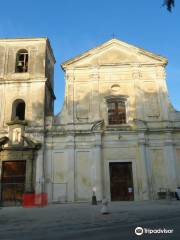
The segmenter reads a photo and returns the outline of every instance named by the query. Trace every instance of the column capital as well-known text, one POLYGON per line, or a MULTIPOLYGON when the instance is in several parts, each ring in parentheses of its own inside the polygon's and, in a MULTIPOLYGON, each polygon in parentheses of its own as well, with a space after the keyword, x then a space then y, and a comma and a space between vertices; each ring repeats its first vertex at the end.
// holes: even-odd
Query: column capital
POLYGON ((102 144, 100 143, 95 143, 91 146, 94 148, 101 148, 102 146, 102 144))
POLYGON ((164 146, 172 146, 176 145, 174 141, 171 139, 166 139, 164 142, 164 146))
POLYGON ((147 145, 147 143, 145 139, 139 139, 138 142, 139 145, 147 145))

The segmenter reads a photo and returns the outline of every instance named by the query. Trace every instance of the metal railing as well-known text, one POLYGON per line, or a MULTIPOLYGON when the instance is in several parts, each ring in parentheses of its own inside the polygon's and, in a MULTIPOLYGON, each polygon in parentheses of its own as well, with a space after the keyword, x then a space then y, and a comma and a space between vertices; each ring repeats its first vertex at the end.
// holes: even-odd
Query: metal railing
POLYGON ((22 200, 22 196, 24 192, 25 188, 25 184, 23 183, 0 183, 0 197, 1 205, 6 205, 4 206, 13 205, 21 205, 22 200))
POLYGON ((170 200, 175 199, 175 192, 172 192, 170 189, 166 188, 159 188, 159 191, 157 193, 157 199, 162 200, 160 199, 165 199, 170 200))
POLYGON ((33 184, 33 191, 32 188, 32 183, 26 183, 10 182, 2 183, 1 181, 0 186, 0 205, 3 206, 23 206, 25 200, 25 196, 23 195, 28 195, 32 197, 33 197, 34 201, 35 201, 34 206, 37 202, 37 205, 41 205, 41 203, 43 196, 44 192, 43 191, 44 187, 43 183, 39 183, 33 184))

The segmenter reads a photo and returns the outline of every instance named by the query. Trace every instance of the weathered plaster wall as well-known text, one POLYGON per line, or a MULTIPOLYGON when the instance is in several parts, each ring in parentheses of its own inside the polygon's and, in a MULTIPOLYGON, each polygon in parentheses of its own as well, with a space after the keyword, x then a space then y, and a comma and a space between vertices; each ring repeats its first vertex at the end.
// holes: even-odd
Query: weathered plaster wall
POLYGON ((176 168, 177 172, 178 182, 178 186, 180 186, 180 147, 176 149, 176 164, 177 170, 176 168))
POLYGON ((64 137, 53 138, 52 146, 63 152, 63 159, 68 162, 67 166, 68 170, 66 179, 68 187, 67 194, 67 200, 77 200, 90 199, 92 188, 95 185, 97 189, 98 200, 105 196, 110 199, 110 187, 109 162, 131 162, 133 170, 133 179, 135 200, 144 199, 156 199, 158 191, 162 188, 169 189, 174 192, 176 184, 177 173, 175 173, 175 166, 174 143, 180 143, 176 136, 164 131, 168 128, 178 127, 178 120, 175 123, 176 115, 170 103, 168 96, 166 82, 165 66, 168 61, 164 58, 153 54, 121 42, 115 39, 113 39, 104 44, 62 64, 65 74, 66 79, 65 100, 63 108, 61 112, 54 120, 55 125, 57 130, 64 133, 64 137), (126 108, 127 122, 124 126, 108 126, 108 112, 106 98, 111 96, 127 96, 126 108), (103 120, 104 124, 97 130, 99 137, 95 136, 92 143, 91 137, 93 133, 93 123, 98 120, 103 120), (72 137, 67 137, 68 131, 72 133, 72 137))
POLYGON ((159 188, 166 188, 173 192, 180 182, 179 176, 180 166, 179 162, 180 134, 180 128, 179 113, 175 112, 169 101, 165 77, 165 66, 168 61, 164 58, 146 51, 113 39, 100 46, 62 64, 65 74, 66 84, 64 105, 60 115, 45 117, 46 113, 51 116, 53 92, 49 89, 53 88, 53 66, 54 60, 53 55, 45 40, 34 40, 15 40, 11 42, 0 41, 0 93, 2 97, 0 101, 0 136, 8 135, 8 129, 5 123, 11 119, 11 112, 12 102, 17 98, 23 98, 27 105, 26 118, 29 124, 25 130, 26 136, 42 142, 42 148, 38 152, 36 160, 36 183, 45 185, 43 189, 36 189, 37 193, 42 190, 47 192, 49 201, 91 201, 92 191, 95 187, 98 201, 104 197, 111 199, 110 187, 109 162, 132 162, 134 195, 136 200, 156 199, 159 188), (127 120, 126 124, 114 126, 108 124, 108 113, 106 97, 127 96, 126 111, 127 120), (28 48, 31 57, 29 65, 29 72, 24 74, 18 74, 14 72, 15 54, 19 48, 28 48))
MULTIPOLYGON (((50 64, 52 69, 55 61, 48 39, 44 38, 32 38, 30 39, 0 39, 0 116, 0 137, 7 136, 11 139, 11 128, 6 124, 12 120, 12 104, 17 99, 23 99, 26 105, 25 110, 25 119, 27 122, 23 135, 35 141, 42 143, 42 147, 34 157, 33 162, 34 173, 33 182, 37 192, 42 192, 44 189, 42 187, 44 183, 44 151, 45 141, 44 137, 46 108, 46 104, 50 105, 53 100, 51 99, 45 100, 46 92, 50 89, 46 87, 47 83, 53 87, 53 75, 51 69, 46 70, 47 64, 46 65, 47 59, 50 64), (16 54, 21 49, 25 49, 28 53, 28 68, 27 72, 18 73, 15 71, 16 61, 16 54)), ((9 149, 5 160, 10 160, 17 159, 17 154, 21 154, 21 160, 27 160, 28 169, 26 176, 26 181, 30 182, 28 171, 31 171, 30 165, 28 161, 28 157, 26 154, 22 154, 23 150, 18 152, 18 148, 13 150, 9 149)), ((0 155, 4 156, 4 151, 2 151, 0 155)), ((7 146, 11 143, 9 142, 7 146)))

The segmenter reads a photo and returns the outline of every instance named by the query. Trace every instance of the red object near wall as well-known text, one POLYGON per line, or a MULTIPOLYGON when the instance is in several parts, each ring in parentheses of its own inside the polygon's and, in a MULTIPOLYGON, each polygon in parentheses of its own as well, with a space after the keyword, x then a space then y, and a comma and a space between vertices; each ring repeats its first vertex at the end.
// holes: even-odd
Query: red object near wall
POLYGON ((23 197, 22 206, 26 208, 31 207, 42 207, 47 205, 48 203, 48 197, 47 193, 33 194, 35 193, 26 193, 22 195, 24 196, 23 197))

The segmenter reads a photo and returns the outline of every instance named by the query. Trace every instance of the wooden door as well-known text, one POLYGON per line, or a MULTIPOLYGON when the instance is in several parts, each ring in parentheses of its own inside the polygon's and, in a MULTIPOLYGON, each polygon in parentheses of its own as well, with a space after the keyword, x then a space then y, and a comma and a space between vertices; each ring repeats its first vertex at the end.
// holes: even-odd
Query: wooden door
POLYGON ((22 199, 22 194, 24 193, 25 185, 25 181, 26 165, 26 161, 4 161, 2 167, 2 200, 3 202, 10 201, 21 201, 22 199))
POLYGON ((120 162, 114 163, 114 162, 109 164, 110 174, 110 182, 111 200, 114 201, 127 201, 134 200, 133 182, 132 171, 132 163, 130 162, 126 162, 118 163, 120 162))

